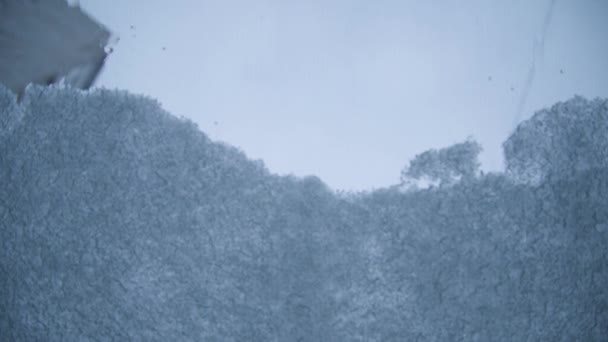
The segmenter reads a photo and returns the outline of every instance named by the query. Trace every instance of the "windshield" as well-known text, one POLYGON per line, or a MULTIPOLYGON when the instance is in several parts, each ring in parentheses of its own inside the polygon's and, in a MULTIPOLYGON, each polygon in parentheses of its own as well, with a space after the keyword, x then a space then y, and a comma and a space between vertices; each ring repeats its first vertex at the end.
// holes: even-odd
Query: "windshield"
POLYGON ((591 98, 608 94, 608 50, 606 41, 608 5, 603 1, 441 1, 180 1, 174 2, 129 0, 113 6, 104 1, 82 0, 79 6, 106 24, 119 39, 97 85, 124 89, 158 98, 169 112, 193 119, 211 137, 241 148, 252 158, 263 159, 271 170, 280 174, 317 175, 334 189, 363 190, 388 186, 398 181, 400 167, 423 150, 447 146, 472 136, 484 146, 480 158, 484 170, 495 171, 503 169, 501 143, 512 133, 517 124, 543 108, 578 94, 591 98))
POLYGON ((449 341, 607 341, 608 323, 608 0, 421 1, 159 0, 0 0, 0 341, 250 341, 254 342, 449 341))

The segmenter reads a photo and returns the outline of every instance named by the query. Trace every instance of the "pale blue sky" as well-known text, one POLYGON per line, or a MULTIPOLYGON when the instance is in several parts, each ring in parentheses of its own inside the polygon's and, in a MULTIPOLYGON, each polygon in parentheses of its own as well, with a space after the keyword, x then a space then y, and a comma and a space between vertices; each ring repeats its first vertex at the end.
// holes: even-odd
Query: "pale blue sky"
MULTIPOLYGON (((534 39, 539 36, 549 0, 490 1, 486 0, 407 1, 315 0, 309 1, 246 0, 126 0, 118 2, 103 0, 81 0, 79 4, 121 38, 96 85, 124 89, 158 98, 171 113, 190 118, 213 139, 224 141, 242 149, 253 159, 263 159, 271 170, 280 174, 317 175, 333 188, 359 190, 387 186, 398 182, 400 170, 414 155, 427 149, 446 146, 473 136, 485 147, 481 159, 486 170, 500 170, 502 163, 501 144, 512 130, 519 98, 532 60, 534 39)), ((608 97, 608 0, 557 0, 545 42, 544 57, 537 64, 536 75, 525 110, 527 118, 534 110, 577 95, 608 97)))

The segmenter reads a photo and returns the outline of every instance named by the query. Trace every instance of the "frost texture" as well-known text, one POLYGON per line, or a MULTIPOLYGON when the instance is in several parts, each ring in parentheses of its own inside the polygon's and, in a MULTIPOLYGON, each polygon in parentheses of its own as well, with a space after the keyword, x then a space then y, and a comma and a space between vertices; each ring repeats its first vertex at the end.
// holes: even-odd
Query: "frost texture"
POLYGON ((2 115, 0 115, 0 141, 7 137, 12 131, 19 123, 21 119, 22 115, 22 111, 17 104, 17 98, 13 93, 0 83, 0 110, 2 110, 2 115))
POLYGON ((584 171, 599 168, 608 168, 608 101, 599 99, 588 101, 578 96, 567 102, 555 104, 552 108, 539 111, 534 117, 520 125, 515 132, 504 144, 505 155, 507 164, 507 173, 520 181, 533 184, 537 184, 548 177, 557 179, 562 178, 574 177, 584 171))
POLYGON ((395 188, 360 194, 336 196, 318 178, 277 177, 233 148, 210 141, 193 123, 170 116, 155 101, 118 91, 98 90, 88 93, 56 88, 31 88, 20 107, 4 88, 0 88, 0 341, 8 341, 442 341, 605 341, 608 334, 608 209, 608 169, 605 156, 606 101, 577 98, 536 114, 504 144, 509 168, 506 174, 478 175, 475 169, 478 146, 473 142, 429 154, 432 166, 418 168, 430 175, 450 175, 450 185, 403 193, 395 188), (469 165, 461 170, 452 165, 469 165))
POLYGON ((467 180, 476 176, 479 171, 479 167, 478 156, 482 149, 480 145, 472 139, 468 139, 467 141, 445 148, 438 150, 430 150, 418 155, 410 162, 408 167, 402 170, 401 181, 403 185, 417 185, 421 181, 434 182, 441 186, 452 185, 464 179, 467 180))

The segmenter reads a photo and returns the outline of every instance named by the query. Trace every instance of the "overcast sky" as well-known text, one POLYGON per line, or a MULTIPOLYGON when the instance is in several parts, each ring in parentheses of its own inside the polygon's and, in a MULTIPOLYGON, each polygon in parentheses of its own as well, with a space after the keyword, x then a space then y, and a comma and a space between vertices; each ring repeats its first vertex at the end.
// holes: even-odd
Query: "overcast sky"
MULTIPOLYGON (((513 130, 523 89, 532 64, 535 38, 539 46, 550 0, 517 0, 503 1, 473 0, 418 1, 394 0, 306 0, 216 0, 126 0, 118 2, 103 0, 80 0, 80 6, 120 37, 96 85, 125 89, 155 97, 173 114, 190 118, 212 138, 239 147, 253 159, 263 159, 271 171, 282 174, 317 175, 334 189, 362 190, 397 184, 401 168, 415 155, 431 148, 440 148, 473 136, 485 147, 480 161, 488 171, 502 168, 501 144, 513 130)), ((534 79, 523 113, 528 118, 535 110, 576 95, 608 97, 608 0, 556 0, 541 53, 537 49, 534 79)))

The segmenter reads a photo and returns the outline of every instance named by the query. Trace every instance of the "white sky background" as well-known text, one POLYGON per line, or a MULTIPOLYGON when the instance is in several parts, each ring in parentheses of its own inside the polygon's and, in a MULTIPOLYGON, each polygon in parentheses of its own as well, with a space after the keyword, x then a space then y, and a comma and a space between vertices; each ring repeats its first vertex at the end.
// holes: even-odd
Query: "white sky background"
MULTIPOLYGON (((513 129, 517 106, 532 60, 534 39, 540 35, 549 0, 448 0, 442 1, 370 0, 215 0, 126 0, 118 2, 103 0, 80 0, 81 7, 121 37, 96 85, 130 90, 157 98, 173 114, 190 118, 212 138, 241 148, 253 159, 263 159, 271 171, 282 174, 317 175, 334 189, 364 190, 398 184, 400 170, 415 155, 431 148, 441 148, 473 136, 485 147, 481 159, 485 170, 502 169, 502 143, 513 129)), ((576 95, 608 97, 608 0, 557 0, 545 42, 544 57, 537 61, 536 75, 523 116, 530 117, 533 111, 576 95)))

